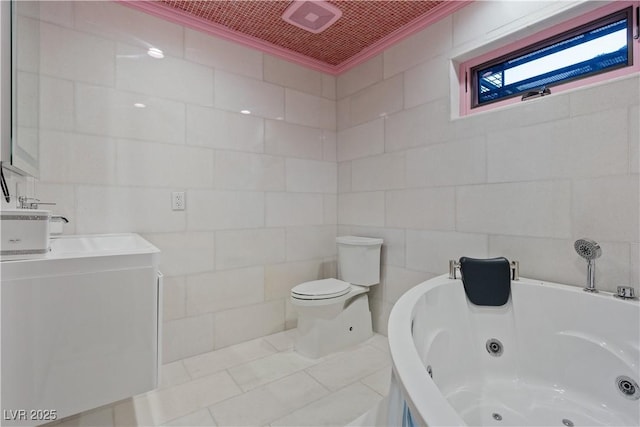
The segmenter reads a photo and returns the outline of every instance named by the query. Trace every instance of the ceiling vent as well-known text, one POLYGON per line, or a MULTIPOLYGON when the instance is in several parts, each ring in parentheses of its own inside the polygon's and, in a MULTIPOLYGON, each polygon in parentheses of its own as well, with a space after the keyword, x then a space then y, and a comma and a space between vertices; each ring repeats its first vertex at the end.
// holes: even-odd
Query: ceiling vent
POLYGON ((337 21, 342 15, 341 10, 335 6, 325 1, 319 0, 315 0, 299 1, 295 1, 287 8, 282 17, 286 22, 313 33, 320 33, 337 21))

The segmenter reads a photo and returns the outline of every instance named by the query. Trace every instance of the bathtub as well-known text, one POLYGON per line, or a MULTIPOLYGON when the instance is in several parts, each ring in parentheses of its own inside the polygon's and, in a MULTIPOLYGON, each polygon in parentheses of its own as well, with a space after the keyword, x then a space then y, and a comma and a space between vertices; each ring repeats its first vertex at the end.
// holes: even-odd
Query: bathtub
POLYGON ((443 275, 417 285, 398 299, 390 315, 388 335, 393 367, 391 390, 388 398, 387 425, 420 426, 468 425, 495 426, 582 426, 589 425, 640 426, 640 389, 632 384, 640 382, 640 303, 636 300, 621 300, 608 293, 590 294, 576 287, 522 278, 512 282, 510 300, 502 307, 475 306, 467 300, 461 280, 443 275))

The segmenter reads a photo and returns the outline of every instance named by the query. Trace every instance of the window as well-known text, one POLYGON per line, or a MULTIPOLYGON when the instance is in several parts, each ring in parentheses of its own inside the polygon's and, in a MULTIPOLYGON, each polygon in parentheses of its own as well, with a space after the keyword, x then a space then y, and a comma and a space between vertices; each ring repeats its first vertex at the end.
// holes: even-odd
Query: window
MULTIPOLYGON (((604 78, 612 78, 639 69, 637 61, 634 68, 634 53, 637 57, 638 46, 632 32, 638 27, 634 25, 634 8, 629 1, 623 6, 616 2, 606 7, 499 50, 467 62, 461 66, 464 79, 464 104, 461 109, 462 114, 467 114, 476 109, 481 110, 490 105, 494 106, 524 100, 530 95, 541 96, 569 87, 568 83, 574 82, 573 86, 590 83, 596 80, 595 76, 618 71, 604 78), (585 81, 576 84, 581 78, 585 81)), ((635 6, 636 21, 639 8, 635 6)))

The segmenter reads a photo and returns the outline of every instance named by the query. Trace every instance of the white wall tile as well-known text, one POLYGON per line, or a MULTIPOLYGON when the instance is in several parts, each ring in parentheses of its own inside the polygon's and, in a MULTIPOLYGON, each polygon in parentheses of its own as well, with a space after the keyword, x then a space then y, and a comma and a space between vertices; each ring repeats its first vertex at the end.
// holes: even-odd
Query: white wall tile
POLYGON ((388 152, 401 150, 409 148, 423 146, 427 144, 427 140, 426 136, 429 130, 427 117, 429 105, 403 111, 389 117, 386 121, 384 129, 384 150, 388 152))
POLYGON ((306 158, 319 160, 323 160, 323 131, 319 129, 297 125, 278 120, 277 121, 267 120, 265 123, 265 153, 290 157, 306 158))
POLYGON ((382 153, 385 151, 385 131, 385 123, 384 119, 379 119, 368 123, 347 129, 338 132, 337 158, 340 162, 382 153))
POLYGON ((571 117, 569 94, 564 94, 560 93, 542 98, 531 99, 526 102, 511 105, 507 108, 499 108, 487 113, 492 119, 489 123, 482 114, 475 117, 469 116, 456 120, 454 124, 464 127, 468 121, 472 122, 468 129, 470 131, 497 131, 506 129, 510 129, 557 121, 571 117), (478 120, 484 121, 484 126, 478 122, 478 120))
POLYGON ((444 18, 421 31, 399 42, 384 52, 384 77, 387 78, 423 62, 439 54, 446 52, 451 49, 453 32, 452 27, 452 19, 450 16, 444 18))
POLYGON ((264 226, 264 197, 262 192, 213 191, 207 190, 193 190, 188 192, 186 201, 187 209, 188 226, 189 230, 215 230, 241 228, 252 228, 264 226))
POLYGON ((170 362, 194 355, 213 350, 214 346, 214 327, 212 315, 208 314, 200 316, 184 318, 165 322, 163 326, 163 362, 170 362))
POLYGON ((224 269, 267 264, 282 262, 285 260, 285 230, 278 228, 269 228, 267 229, 258 229, 236 230, 220 231, 216 232, 216 265, 217 269, 224 269))
POLYGON ((387 265, 389 264, 399 266, 405 266, 405 230, 401 229, 353 226, 349 234, 358 236, 379 238, 383 238, 383 245, 381 251, 381 263, 387 265))
POLYGON ((289 298, 291 288, 297 285, 307 281, 323 279, 323 269, 322 260, 317 260, 290 262, 265 266, 265 300, 284 299, 289 298))
MULTIPOLYGON (((511 260, 519 261, 521 277, 551 281, 559 283, 584 287, 586 283, 587 271, 586 262, 575 251, 573 246, 574 240, 522 237, 508 236, 489 236, 489 256, 494 257, 503 256, 511 260)), ((620 243, 599 242, 602 248, 603 256, 597 260, 596 279, 597 288, 601 290, 616 291, 616 284, 626 283, 629 272, 629 266, 626 258, 629 248, 628 244, 620 243)))
POLYGON ((284 90, 282 87, 261 81, 221 71, 216 71, 214 79, 215 107, 238 113, 243 110, 248 110, 253 115, 260 117, 275 119, 285 116, 284 111, 284 90))
POLYGON ((640 173, 640 110, 637 105, 630 108, 628 113, 629 143, 629 163, 630 173, 634 173, 636 174, 640 173))
POLYGON ((279 192, 277 193, 266 193, 265 198, 266 202, 265 217, 266 227, 310 225, 318 225, 323 224, 324 219, 323 196, 318 194, 291 193, 279 192))
POLYGON ((609 82, 571 92, 570 97, 571 113, 575 116, 600 111, 604 111, 625 106, 637 105, 640 98, 640 78, 637 73, 630 76, 613 82, 609 82))
POLYGON ((571 200, 570 183, 566 181, 543 181, 539 182, 465 186, 457 187, 456 202, 457 207, 456 218, 456 228, 461 231, 542 237, 568 238, 571 233, 571 215, 570 210, 571 200))
POLYGON ((388 335, 388 323, 390 314, 393 307, 393 304, 388 303, 381 299, 374 299, 370 301, 370 305, 372 316, 372 323, 373 329, 376 333, 384 335, 388 335))
POLYGON ((285 186, 285 161, 280 157, 271 156, 259 154, 225 151, 217 151, 215 157, 215 178, 214 180, 216 188, 230 190, 244 190, 271 191, 284 190, 285 186))
POLYGON ((74 126, 74 85, 70 81, 52 78, 45 76, 40 76, 39 87, 40 87, 39 110, 40 128, 67 131, 73 130, 74 126))
POLYGON ((401 74, 397 76, 380 82, 356 94, 351 97, 350 116, 350 120, 352 124, 358 124, 377 119, 377 118, 387 116, 403 109, 403 79, 401 74))
POLYGON ((261 52, 217 37, 213 37, 205 33, 187 28, 185 28, 185 58, 192 61, 211 67, 233 73, 239 74, 257 79, 262 79, 263 69, 262 58, 263 56, 261 52))
POLYGON ((42 73, 51 76, 95 84, 106 85, 113 85, 114 81, 115 43, 108 40, 46 23, 40 23, 40 69, 42 73), (64 49, 59 48, 64 45, 64 49))
POLYGON ((363 192, 359 193, 338 194, 338 220, 339 224, 347 224, 365 226, 376 226, 381 227, 385 225, 385 197, 384 192, 363 192))
POLYGON ((324 224, 328 224, 333 225, 337 224, 337 194, 323 194, 323 207, 324 215, 323 213, 324 220, 324 224))
POLYGON ((286 89, 286 112, 285 117, 288 122, 325 129, 336 129, 336 107, 335 102, 331 100, 290 89, 286 89))
POLYGON ((436 188, 395 190, 386 192, 385 203, 386 211, 385 226, 392 227, 444 230, 453 230, 455 225, 455 191, 453 187, 440 187, 436 188))
POLYGON ((69 183, 104 184, 114 183, 116 178, 116 155, 115 142, 107 138, 63 132, 51 131, 41 131, 40 136, 40 156, 44 161, 40 162, 40 179, 46 182, 69 183))
POLYGON ((501 30, 508 24, 522 20, 522 18, 536 12, 554 2, 534 1, 525 1, 517 3, 499 2, 483 2, 478 4, 468 5, 472 7, 465 7, 458 11, 453 16, 453 32, 454 42, 456 46, 474 39, 478 39, 478 35, 484 36, 494 30, 501 30))
POLYGON ((285 330, 291 330, 297 327, 297 313, 295 309, 291 303, 290 299, 285 299, 285 330))
POLYGON ((93 186, 79 185, 76 191, 77 214, 76 231, 80 234, 128 232, 153 232, 158 230, 171 231, 184 230, 186 221, 185 213, 181 211, 171 211, 170 198, 170 190, 93 186))
POLYGON ((440 98, 445 98, 449 93, 449 63, 445 57, 439 56, 404 72, 404 108, 410 108, 440 98))
POLYGON ((587 177, 626 173, 628 165, 627 122, 626 109, 617 109, 590 115, 584 115, 568 120, 562 120, 528 127, 488 134, 488 177, 491 182, 571 177, 587 177))
POLYGON ((340 99, 353 94, 366 87, 383 80, 383 55, 378 55, 337 76, 337 97, 340 99))
POLYGON ((640 245, 636 243, 632 243, 630 246, 631 263, 630 280, 630 284, 635 287, 636 293, 640 292, 640 245))
POLYGON ((144 237, 161 250, 160 265, 162 271, 167 277, 201 273, 215 269, 215 238, 213 232, 192 232, 170 233, 155 232, 153 233, 145 233, 144 237))
POLYGON ((332 100, 336 100, 336 77, 332 75, 325 74, 323 73, 321 77, 322 79, 322 96, 332 100))
POLYGON ((345 98, 336 102, 336 130, 341 130, 346 128, 352 126, 350 118, 350 112, 351 98, 345 98))
POLYGON ((320 72, 302 66, 270 55, 264 55, 264 80, 273 83, 317 96, 323 96, 323 80, 320 72))
POLYGON ((107 88, 76 84, 76 131, 86 133, 170 143, 183 143, 185 131, 185 113, 184 104, 149 96, 123 92, 107 88), (137 103, 144 103, 147 108, 138 108, 133 105, 137 103))
POLYGON ((178 57, 183 57, 183 27, 149 15, 149 14, 126 7, 116 2, 74 2, 75 24, 77 29, 99 35, 109 39, 120 41, 128 44, 145 48, 153 47, 161 49, 164 53, 178 57))
POLYGON ((286 159, 286 185, 287 191, 296 192, 304 192, 337 193, 337 164, 333 162, 324 162, 310 160, 292 159, 286 159))
POLYGON ((383 154, 355 160, 351 161, 351 171, 352 191, 367 191, 393 189, 403 188, 405 185, 405 157, 404 153, 392 153, 388 154, 383 154))
POLYGON ((255 305, 242 307, 220 312, 214 314, 215 319, 214 328, 216 348, 222 348, 254 338, 267 335, 284 330, 284 301, 278 300, 255 305))
POLYGON ((187 105, 186 118, 186 140, 188 144, 204 146, 214 148, 260 153, 264 151, 264 123, 263 119, 253 116, 190 105, 187 105))
POLYGON ((162 315, 163 321, 167 321, 185 317, 186 313, 186 290, 184 277, 169 277, 165 276, 163 280, 163 285, 162 289, 163 297, 163 310, 162 315))
POLYGON ((186 307, 188 315, 194 315, 211 312, 217 312, 222 310, 260 303, 264 301, 264 267, 251 267, 249 268, 220 271, 191 276, 187 277, 186 290, 187 294, 186 307))
POLYGON ((337 132, 333 130, 323 130, 322 134, 322 140, 323 160, 328 161, 337 162, 337 132))
POLYGON ((162 144, 129 140, 117 140, 117 180, 119 184, 127 186, 182 187, 202 187, 209 188, 213 187, 214 154, 213 150, 172 144, 162 144))
POLYGON ((153 58, 147 54, 146 49, 118 43, 117 47, 116 62, 116 88, 121 90, 139 93, 207 106, 213 105, 213 73, 211 69, 191 62, 169 56, 159 59, 153 58))
POLYGON ((342 162, 338 164, 338 193, 351 192, 351 162, 342 162))
POLYGON ((444 142, 454 137, 454 130, 449 122, 448 106, 443 100, 436 101, 406 110, 388 117, 385 128, 385 151, 389 152, 394 151, 444 142))
POLYGON ((587 237, 599 240, 636 242, 640 239, 639 230, 640 213, 639 208, 639 175, 634 175, 578 180, 574 180, 573 187, 572 209, 573 231, 573 236, 578 238, 587 237))
POLYGON ((407 268, 414 270, 428 272, 437 275, 446 273, 448 269, 448 261, 452 259, 458 260, 462 256, 477 258, 488 258, 488 236, 484 234, 434 231, 408 230, 406 238, 407 244, 407 268))
POLYGON ((423 148, 406 151, 406 183, 408 187, 414 187, 471 184, 486 182, 486 153, 484 137, 480 136, 475 138, 452 141, 446 143, 433 145, 423 148))
POLYGON ((413 287, 435 276, 436 275, 422 271, 416 271, 389 265, 385 267, 385 273, 383 277, 384 295, 384 301, 389 304, 393 304, 407 291, 413 287))
POLYGON ((306 260, 332 257, 336 255, 336 226, 332 225, 325 225, 323 226, 311 226, 289 227, 286 230, 286 260, 291 261, 306 260))

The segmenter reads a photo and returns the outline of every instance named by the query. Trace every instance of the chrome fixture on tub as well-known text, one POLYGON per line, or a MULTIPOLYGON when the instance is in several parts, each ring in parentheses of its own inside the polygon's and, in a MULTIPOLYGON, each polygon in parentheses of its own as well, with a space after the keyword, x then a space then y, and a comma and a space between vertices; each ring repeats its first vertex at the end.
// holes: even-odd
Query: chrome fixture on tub
POLYGON ((625 299, 636 299, 634 292, 634 288, 633 287, 625 286, 618 286, 617 289, 617 294, 613 296, 618 298, 625 299))
MULTIPOLYGON (((449 260, 449 279, 456 279, 461 277, 460 272, 460 265, 459 261, 453 260, 449 260)), ((510 261, 511 275, 511 279, 516 281, 519 280, 519 261, 510 261)))
POLYGON ((595 259, 599 258, 602 254, 602 250, 598 243, 592 240, 584 238, 576 240, 574 244, 574 247, 577 253, 587 261, 587 279, 586 286, 583 290, 587 292, 598 292, 595 286, 595 259))

